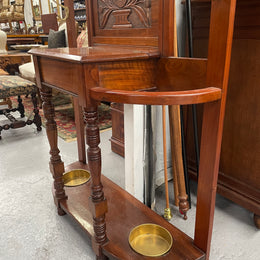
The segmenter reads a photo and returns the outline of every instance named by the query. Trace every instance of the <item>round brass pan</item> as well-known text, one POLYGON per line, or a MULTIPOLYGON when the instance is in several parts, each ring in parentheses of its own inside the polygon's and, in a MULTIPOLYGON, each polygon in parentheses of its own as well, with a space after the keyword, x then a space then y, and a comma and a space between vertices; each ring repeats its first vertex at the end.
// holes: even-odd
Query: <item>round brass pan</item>
POLYGON ((142 255, 152 257, 156 257, 161 256, 168 252, 170 249, 172 245, 173 241, 172 237, 168 230, 158 225, 154 224, 143 224, 138 226, 137 226, 133 229, 131 231, 129 235, 129 243, 133 250, 142 255))
POLYGON ((65 186, 69 187, 78 186, 83 184, 89 181, 90 177, 90 172, 86 170, 80 169, 77 169, 64 173, 63 177, 64 185, 65 186))

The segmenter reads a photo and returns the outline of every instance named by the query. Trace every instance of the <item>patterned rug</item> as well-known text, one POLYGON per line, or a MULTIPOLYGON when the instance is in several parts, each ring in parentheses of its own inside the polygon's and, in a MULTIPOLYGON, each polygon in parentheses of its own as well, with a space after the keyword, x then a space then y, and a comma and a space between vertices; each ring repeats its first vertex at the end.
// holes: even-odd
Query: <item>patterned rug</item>
MULTIPOLYGON (((61 138, 67 142, 70 142, 76 140, 76 130, 74 118, 74 114, 72 106, 70 102, 70 96, 61 93, 57 93, 53 98, 53 102, 55 106, 55 120, 57 124, 58 134, 61 138)), ((100 130, 104 130, 112 127, 111 121, 111 117, 110 108, 108 105, 102 103, 98 108, 99 120, 99 124, 100 130)), ((23 103, 25 108, 25 115, 28 116, 33 109, 33 107, 30 96, 28 97, 22 96, 23 103)), ((42 119, 43 126, 45 126, 45 120, 42 109, 40 109, 40 115, 42 119)), ((17 97, 11 97, 12 102, 16 107, 17 103, 17 97)))

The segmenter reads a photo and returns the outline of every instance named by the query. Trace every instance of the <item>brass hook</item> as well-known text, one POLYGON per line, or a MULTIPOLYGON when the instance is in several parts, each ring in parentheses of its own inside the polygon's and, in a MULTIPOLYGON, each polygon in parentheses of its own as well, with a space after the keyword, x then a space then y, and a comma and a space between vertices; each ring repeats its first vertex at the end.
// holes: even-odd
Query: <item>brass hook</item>
POLYGON ((57 5, 59 7, 63 8, 65 11, 65 17, 63 18, 59 15, 57 15, 59 21, 66 21, 68 19, 69 15, 69 8, 68 7, 63 5, 58 2, 56 1, 58 0, 53 0, 57 5))

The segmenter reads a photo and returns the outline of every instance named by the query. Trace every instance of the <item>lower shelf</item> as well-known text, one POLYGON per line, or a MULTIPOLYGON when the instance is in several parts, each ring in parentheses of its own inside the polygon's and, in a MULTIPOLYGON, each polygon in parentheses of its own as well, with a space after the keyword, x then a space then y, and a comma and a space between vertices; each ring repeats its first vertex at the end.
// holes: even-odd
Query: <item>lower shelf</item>
MULTIPOLYGON (((171 250, 165 255, 155 259, 205 259, 204 253, 195 246, 193 244, 193 240, 185 234, 165 220, 160 216, 117 185, 102 175, 102 182, 104 189, 104 193, 108 203, 108 212, 106 215, 106 221, 107 235, 109 242, 103 246, 103 250, 104 254, 113 259, 148 259, 134 252, 128 244, 128 236, 131 230, 136 226, 145 223, 154 223, 162 226, 168 230, 172 235, 173 239, 173 244, 171 250)), ((61 206, 65 212, 73 217, 90 236, 93 236, 92 217, 89 209, 89 197, 91 193, 91 181, 83 185, 75 187, 66 187, 65 190, 68 196, 68 200, 61 202, 61 206)), ((75 168, 83 168, 87 169, 86 165, 76 163, 68 169, 75 168)))

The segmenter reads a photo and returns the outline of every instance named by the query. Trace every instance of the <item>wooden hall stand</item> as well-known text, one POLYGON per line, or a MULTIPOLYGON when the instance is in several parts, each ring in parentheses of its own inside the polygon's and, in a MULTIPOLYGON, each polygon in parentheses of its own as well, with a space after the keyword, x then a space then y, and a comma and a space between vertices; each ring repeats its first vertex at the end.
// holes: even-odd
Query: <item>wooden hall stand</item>
MULTIPOLYGON (((89 48, 79 49, 66 49, 32 50, 36 71, 37 85, 41 91, 44 113, 47 120, 46 128, 51 150, 50 168, 54 178, 54 199, 60 215, 70 214, 92 238, 92 245, 98 259, 149 259, 134 252, 128 244, 128 235, 132 228, 143 223, 156 223, 168 229, 173 238, 173 245, 169 252, 157 259, 209 259, 210 245, 212 231, 218 168, 229 66, 236 0, 215 0, 212 6, 211 34, 208 61, 204 59, 178 59, 164 54, 170 51, 162 43, 172 32, 169 18, 173 9, 172 1, 150 1, 153 12, 148 12, 151 18, 148 28, 142 31, 147 34, 157 31, 163 32, 161 38, 154 37, 154 47, 150 47, 95 45, 89 48), (101 175, 101 152, 98 146, 99 142, 99 129, 97 123, 97 100, 106 100, 125 103, 144 104, 168 104, 172 105, 204 103, 204 112, 201 151, 200 176, 198 185, 197 206, 194 241, 107 178, 101 175), (64 165, 60 157, 57 142, 57 130, 54 118, 54 111, 51 99, 53 87, 78 97, 79 103, 84 109, 84 117, 87 124, 88 166, 83 159, 70 165, 66 169, 81 168, 90 169, 92 182, 84 185, 72 188, 63 188, 62 176, 64 169, 64 165), (161 15, 161 23, 155 16, 156 12, 161 15), (135 90, 154 90, 144 92, 135 90)), ((97 35, 104 32, 104 36, 91 35, 92 44, 96 40, 107 41, 106 32, 96 30, 97 35)), ((96 1, 88 1, 88 9, 94 13, 98 10, 96 1)), ((88 25, 96 29, 100 26, 97 21, 89 19, 88 25)), ((127 42, 127 35, 122 34, 121 43, 127 42)), ((117 28, 120 24, 116 24, 116 30, 121 31, 117 28)), ((101 18, 99 24, 104 25, 101 18)))

